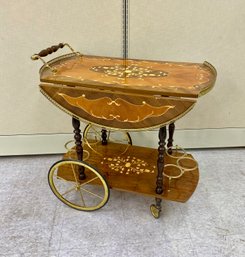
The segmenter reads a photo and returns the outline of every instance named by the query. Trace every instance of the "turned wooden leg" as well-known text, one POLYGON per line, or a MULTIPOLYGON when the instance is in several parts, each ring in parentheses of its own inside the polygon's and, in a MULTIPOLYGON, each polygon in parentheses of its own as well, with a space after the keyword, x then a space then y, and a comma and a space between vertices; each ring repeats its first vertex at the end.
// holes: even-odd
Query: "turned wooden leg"
POLYGON ((108 141, 107 143, 107 130, 103 129, 100 131, 102 132, 101 136, 102 140, 102 145, 107 145, 108 141))
MULTIPOLYGON (((76 148, 77 155, 77 159, 81 161, 83 160, 83 150, 82 143, 81 139, 82 139, 80 127, 80 121, 77 119, 73 117, 72 119, 72 123, 74 130, 74 136, 76 148)), ((81 166, 79 169, 79 179, 81 179, 81 180, 86 178, 84 171, 84 167, 81 166)))
MULTIPOLYGON (((165 143, 166 145, 165 139, 166 141, 166 127, 163 127, 159 129, 159 135, 158 133, 159 138, 158 157, 157 164, 158 174, 157 172, 156 189, 156 193, 158 194, 162 194, 163 192, 163 177, 164 161, 165 143)), ((156 203, 155 205, 151 205, 151 210, 152 214, 155 218, 159 218, 161 210, 161 205, 162 199, 156 197, 155 199, 156 203)))
POLYGON ((158 169, 156 185, 157 185, 156 189, 156 193, 158 194, 162 194, 163 192, 163 177, 164 159, 165 146, 166 134, 166 127, 161 127, 159 130, 159 143, 158 152, 157 169, 158 169))
MULTIPOLYGON (((169 135, 167 147, 170 148, 174 145, 173 144, 173 137, 175 128, 175 124, 173 123, 172 122, 169 126, 169 135)), ((172 150, 170 149, 168 151, 169 154, 172 154, 172 150)))

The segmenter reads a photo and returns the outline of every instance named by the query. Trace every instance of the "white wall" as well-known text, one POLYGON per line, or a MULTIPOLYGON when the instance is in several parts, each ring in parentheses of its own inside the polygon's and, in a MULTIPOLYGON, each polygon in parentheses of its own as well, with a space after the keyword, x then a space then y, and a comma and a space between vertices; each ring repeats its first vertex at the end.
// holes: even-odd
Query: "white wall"
MULTIPOLYGON (((41 62, 32 62, 29 57, 42 49, 61 42, 68 42, 77 50, 83 53, 113 56, 120 56, 122 52, 122 0, 46 0, 38 1, 30 0, 12 1, 0 0, 0 47, 1 51, 0 66, 0 155, 19 154, 53 153, 64 151, 61 146, 72 131, 69 117, 51 104, 40 94, 38 89, 39 79, 38 71, 41 66, 41 62)), ((198 62, 209 61, 217 68, 218 76, 215 88, 208 94, 200 99, 194 109, 187 115, 176 123, 178 129, 176 141, 188 147, 245 146, 245 121, 244 114, 245 106, 244 102, 245 96, 245 49, 244 45, 245 41, 245 2, 241 0, 230 1, 226 0, 130 0, 130 57, 165 60, 198 62)), ((147 145, 151 145, 151 139, 154 133, 145 133, 145 140, 147 145)), ((137 135, 133 134, 137 145, 140 141, 137 135)), ((62 54, 69 50, 60 50, 57 54, 62 54)))
POLYGON ((193 111, 183 119, 178 122, 179 128, 216 128, 245 127, 245 84, 245 74, 244 70, 245 64, 245 1, 241 0, 236 0, 232 1, 226 0, 152 0, 131 0, 131 45, 130 52, 132 57, 149 58, 179 61, 202 62, 206 60, 212 63, 216 68, 218 72, 217 82, 215 87, 210 93, 199 100, 193 111))

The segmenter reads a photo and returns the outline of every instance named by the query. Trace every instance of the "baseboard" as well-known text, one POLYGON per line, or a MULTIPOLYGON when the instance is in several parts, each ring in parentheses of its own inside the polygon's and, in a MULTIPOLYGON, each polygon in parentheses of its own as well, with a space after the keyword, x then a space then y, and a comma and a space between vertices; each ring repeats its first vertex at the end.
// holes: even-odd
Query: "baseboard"
MULTIPOLYGON (((184 129, 176 130, 174 136, 174 145, 178 145, 182 147, 187 149, 204 148, 215 148, 238 147, 245 147, 245 128, 221 128, 219 129, 184 129)), ((136 133, 132 135, 136 141, 137 145, 146 145, 150 147, 155 147, 158 143, 158 131, 152 131, 150 132, 142 132, 136 133)))
MULTIPOLYGON (((33 135, 18 135, 0 136, 0 156, 25 155, 48 154, 57 154, 65 152, 64 143, 72 139, 74 135, 70 134, 37 134, 33 135)), ((221 129, 199 129, 177 130, 175 131, 174 140, 174 144, 178 144, 184 148, 210 148, 233 147, 245 147, 245 128, 223 128, 221 129)), ((151 147, 158 147, 158 139, 157 137, 158 131, 154 130, 155 131, 150 131, 134 132, 130 133, 134 144, 137 145, 151 147)))

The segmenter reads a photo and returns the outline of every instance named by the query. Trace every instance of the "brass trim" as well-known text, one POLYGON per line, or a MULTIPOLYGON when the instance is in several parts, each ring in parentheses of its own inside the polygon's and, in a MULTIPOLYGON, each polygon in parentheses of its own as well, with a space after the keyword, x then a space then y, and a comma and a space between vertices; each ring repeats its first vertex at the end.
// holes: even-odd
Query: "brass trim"
MULTIPOLYGON (((44 65, 40 68, 39 73, 45 68, 49 68, 53 73, 56 73, 57 71, 56 69, 51 67, 50 64, 53 64, 53 60, 59 59, 59 57, 53 59, 47 62, 40 56, 37 54, 35 54, 31 56, 32 61, 33 60, 37 60, 40 59, 43 63, 44 65)), ((72 51, 72 55, 82 56, 83 55, 79 52, 75 52, 73 48, 67 43, 63 43, 63 46, 66 46, 72 51)), ((61 55, 63 56, 59 56, 62 57, 67 55, 63 55, 61 55)), ((68 55, 70 54, 66 54, 68 55)))
POLYGON ((162 173, 163 175, 164 176, 170 179, 175 179, 179 178, 183 175, 185 171, 181 168, 182 167, 174 164, 167 164, 163 166, 165 167, 164 168, 162 173), (172 176, 165 173, 164 171, 166 167, 174 167, 180 170, 180 174, 175 176, 172 176))
MULTIPOLYGON (((64 146, 67 151, 68 157, 72 159, 74 159, 74 154, 75 156, 77 155, 76 151, 76 147, 75 144, 71 147, 69 147, 67 146, 71 143, 75 143, 75 141, 76 140, 70 140, 66 142, 64 146)), ((88 151, 84 149, 83 150, 83 161, 87 161, 85 160, 89 159, 90 155, 89 151, 88 151), (85 155, 86 153, 86 157, 85 155)), ((84 141, 83 143, 83 148, 84 146, 84 141)))
MULTIPOLYGON (((101 141, 94 142, 90 143, 87 136, 88 134, 90 129, 93 129, 95 134, 96 132, 94 128, 94 127, 101 128, 101 125, 100 127, 92 125, 93 124, 89 123, 88 124, 85 128, 83 132, 83 140, 86 145, 95 153, 101 156, 102 156, 102 154, 95 150, 93 146, 95 146, 99 143, 101 143, 101 141)), ((128 132, 127 131, 119 130, 115 130, 123 133, 127 136, 124 138, 127 139, 127 144, 124 143, 126 146, 124 150, 120 155, 123 155, 128 149, 131 144, 132 146, 132 141, 130 136, 128 132)), ((108 134, 107 141, 110 142, 114 142, 110 140, 110 130, 108 130, 108 134)), ((123 142, 123 141, 121 142, 122 144, 123 142)))
POLYGON ((204 61, 203 65, 204 65, 210 68, 215 75, 217 75, 217 71, 215 67, 210 63, 208 61, 204 61))
MULTIPOLYGON (((79 57, 82 57, 82 54, 79 52, 74 52, 70 53, 56 57, 57 58, 54 58, 46 63, 49 65, 52 65, 60 60, 64 59, 65 58, 72 57, 76 55, 79 57)), ((44 64, 39 70, 39 74, 41 74, 46 67, 45 66, 44 64)))
POLYGON ((44 65, 41 67, 49 68, 53 73, 57 72, 57 70, 52 68, 43 58, 36 54, 32 55, 31 58, 32 60, 36 60, 40 59, 43 63, 44 65))
POLYGON ((180 147, 181 146, 176 145, 174 149, 172 145, 172 147, 168 147, 166 150, 166 155, 170 157, 170 158, 177 159, 184 157, 188 154, 187 153, 184 148, 180 147), (176 151, 178 154, 178 150, 182 151, 184 153, 180 156, 176 156, 178 157, 172 155, 172 154, 169 153, 169 150, 174 151, 176 151))
POLYGON ((183 172, 189 171, 193 171, 197 169, 198 167, 198 163, 194 158, 183 156, 184 157, 180 157, 177 161, 177 165, 183 170, 183 172), (195 164, 196 165, 192 168, 186 168, 182 165, 179 163, 183 160, 185 160, 185 159, 193 161, 195 164))
POLYGON ((211 82, 213 83, 208 83, 207 86, 207 88, 200 92, 198 96, 199 97, 200 97, 206 94, 210 91, 211 91, 215 84, 217 76, 217 71, 214 66, 210 63, 206 61, 204 61, 203 65, 207 67, 211 70, 214 75, 215 76, 213 81, 211 82))
POLYGON ((162 173, 162 174, 170 179, 173 178, 178 178, 182 176, 186 171, 193 171, 197 169, 198 167, 198 163, 193 157, 189 157, 188 158, 187 153, 184 148, 182 148, 176 145, 175 151, 176 149, 176 151, 180 150, 184 152, 183 153, 181 156, 174 156, 168 153, 169 148, 170 149, 172 150, 173 148, 171 147, 167 148, 165 152, 165 154, 171 158, 176 159, 176 164, 167 164, 163 166, 166 167, 171 167, 169 166, 175 167, 181 170, 181 173, 177 176, 171 176, 167 174, 164 173, 164 169, 162 173), (195 166, 191 168, 186 168, 182 165, 179 163, 183 160, 185 160, 185 159, 193 161, 195 164, 195 166))

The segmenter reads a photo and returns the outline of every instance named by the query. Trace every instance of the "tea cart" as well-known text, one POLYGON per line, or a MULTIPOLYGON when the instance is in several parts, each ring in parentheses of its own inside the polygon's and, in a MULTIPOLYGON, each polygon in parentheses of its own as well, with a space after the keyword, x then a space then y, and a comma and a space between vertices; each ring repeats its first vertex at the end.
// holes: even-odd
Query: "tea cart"
POLYGON ((192 155, 187 153, 179 147, 173 147, 173 138, 175 127, 174 122, 186 114, 193 108, 199 97, 207 93, 214 85, 216 77, 216 70, 209 62, 199 63, 192 63, 140 60, 84 55, 74 51, 68 44, 61 43, 44 50, 32 56, 33 60, 41 60, 44 64, 40 70, 40 90, 52 103, 72 117, 72 123, 74 130, 74 146, 71 141, 65 145, 67 151, 62 160, 53 164, 48 175, 49 184, 53 192, 62 202, 71 207, 79 210, 88 211, 96 210, 104 206, 109 199, 110 189, 114 189, 147 195, 155 198, 155 203, 150 206, 151 213, 156 218, 160 216, 162 199, 180 202, 185 202, 191 197, 198 183, 199 175, 198 165, 192 155), (149 130, 159 128, 159 147, 155 149, 133 145, 129 132, 134 131, 149 130), (70 47, 71 53, 63 55, 48 62, 42 58, 65 46, 70 47), (82 134, 80 128, 80 120, 88 123, 82 134), (168 125, 168 139, 166 148, 167 129, 168 125))

